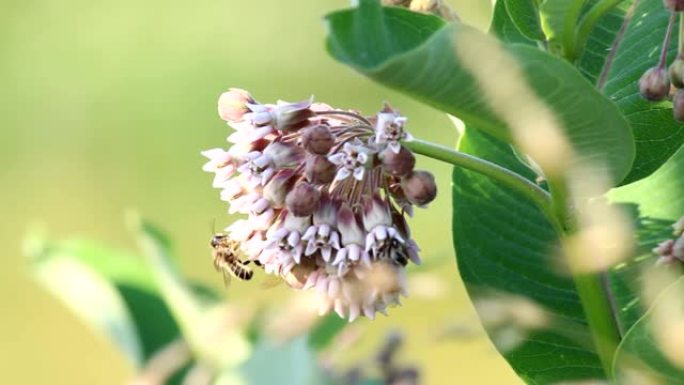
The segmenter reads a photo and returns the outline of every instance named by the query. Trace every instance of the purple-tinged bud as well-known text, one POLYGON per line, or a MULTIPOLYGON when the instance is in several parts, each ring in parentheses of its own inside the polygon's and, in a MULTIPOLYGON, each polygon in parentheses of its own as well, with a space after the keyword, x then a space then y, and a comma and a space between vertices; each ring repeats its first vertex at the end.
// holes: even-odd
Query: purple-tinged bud
POLYGON ((366 231, 370 231, 378 226, 392 226, 392 218, 390 215, 389 208, 386 202, 376 195, 372 198, 369 198, 364 201, 363 210, 363 223, 366 231))
POLYGON ((313 113, 310 108, 313 101, 313 97, 309 99, 301 102, 291 103, 279 101, 274 113, 275 118, 274 125, 276 129, 284 131, 293 130, 297 130, 309 124, 308 118, 312 117, 313 113))
POLYGON ((407 199, 412 203, 418 206, 423 206, 431 202, 436 197, 437 187, 433 175, 427 171, 417 170, 419 171, 414 171, 408 176, 401 179, 401 186, 407 199))
POLYGON ((670 89, 670 83, 667 72, 664 68, 653 67, 646 71, 642 76, 639 81, 640 92, 643 97, 650 101, 658 101, 662 100, 668 96, 670 89))
POLYGON ((389 174, 396 177, 401 177, 408 176, 413 171, 415 164, 415 158, 411 151, 410 151, 403 146, 401 146, 399 152, 395 152, 389 146, 379 154, 379 158, 381 161, 383 170, 389 174))
POLYGON ((673 256, 681 261, 684 261, 684 237, 679 237, 674 243, 672 247, 672 256, 673 256))
POLYGON ((320 192, 316 187, 306 182, 299 182, 294 187, 287 195, 286 202, 287 209, 295 216, 302 217, 306 217, 311 215, 318 209, 320 201, 320 192))
POLYGON ((327 157, 321 155, 308 156, 307 158, 305 166, 305 176, 310 183, 317 185, 323 185, 332 182, 337 172, 337 166, 328 160, 327 157))
POLYGON ((302 146, 308 151, 315 154, 326 155, 334 145, 335 139, 328 126, 323 124, 309 127, 302 131, 302 146))
POLYGON ((292 177, 295 175, 294 170, 290 169, 285 169, 277 172, 272 178, 264 187, 263 192, 263 196, 270 201, 274 208, 283 208, 285 204, 287 194, 291 189, 296 179, 292 177))
POLYGON ((357 218, 350 207, 347 203, 343 203, 338 210, 337 214, 338 224, 337 226, 340 233, 343 246, 354 244, 361 245, 365 245, 365 236, 357 218))
POLYGON ((679 12, 684 11, 684 0, 663 0, 664 6, 669 10, 675 12, 679 12))
POLYGON ((220 118, 226 121, 236 122, 241 121, 244 115, 251 111, 247 106, 248 103, 256 103, 248 91, 236 88, 230 88, 229 91, 221 94, 218 101, 218 111, 220 118))
POLYGON ((684 122, 684 89, 678 90, 675 94, 673 98, 673 113, 674 119, 680 122, 684 122))
POLYGON ((272 160, 274 167, 279 168, 296 165, 300 161, 301 151, 297 146, 292 145, 281 142, 273 142, 264 149, 263 154, 269 156, 272 160))
POLYGON ((678 55, 676 59, 669 67, 668 73, 671 83, 677 88, 684 88, 684 57, 678 55))

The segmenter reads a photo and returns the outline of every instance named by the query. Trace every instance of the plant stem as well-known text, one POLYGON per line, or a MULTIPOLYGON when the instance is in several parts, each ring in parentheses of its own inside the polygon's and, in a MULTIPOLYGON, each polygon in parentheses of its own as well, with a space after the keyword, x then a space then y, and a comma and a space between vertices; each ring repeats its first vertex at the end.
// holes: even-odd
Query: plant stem
POLYGON ((402 142, 405 146, 416 153, 482 174, 491 178, 524 195, 539 207, 544 214, 555 224, 555 217, 550 195, 544 190, 524 177, 514 172, 489 161, 439 145, 418 139, 414 139, 410 141, 402 142))
POLYGON ((576 54, 575 37, 575 30, 577 22, 585 0, 573 0, 573 2, 568 6, 566 16, 565 14, 563 29, 561 36, 561 41, 563 49, 563 54, 569 62, 573 62, 576 54))
MULTIPOLYGON (((612 378, 612 366, 616 350, 621 340, 621 334, 619 324, 616 318, 613 298, 604 272, 587 272, 579 269, 573 261, 573 256, 569 254, 567 261, 587 322, 596 351, 608 379, 612 378)), ((567 185, 564 180, 549 181, 552 199, 553 210, 561 225, 562 230, 559 234, 563 240, 562 244, 566 244, 568 240, 577 235, 581 228, 568 202, 567 185)))
MULTIPOLYGON (((573 55, 575 55, 583 49, 587 42, 591 32, 597 23, 605 14, 625 0, 601 0, 593 6, 581 19, 578 25, 575 39, 573 55)), ((574 56, 573 59, 577 59, 574 56)))
MULTIPOLYGON (((546 215, 561 238, 567 239, 578 232, 578 225, 567 203, 567 190, 564 183, 551 183, 552 195, 521 175, 491 162, 474 156, 456 151, 446 147, 421 140, 414 139, 403 143, 408 148, 416 153, 482 174, 491 178, 522 194, 532 201, 546 215)), ((621 338, 619 328, 613 312, 613 306, 610 295, 606 287, 602 273, 588 273, 580 271, 569 262, 571 272, 596 350, 606 374, 610 379, 613 357, 621 338)))

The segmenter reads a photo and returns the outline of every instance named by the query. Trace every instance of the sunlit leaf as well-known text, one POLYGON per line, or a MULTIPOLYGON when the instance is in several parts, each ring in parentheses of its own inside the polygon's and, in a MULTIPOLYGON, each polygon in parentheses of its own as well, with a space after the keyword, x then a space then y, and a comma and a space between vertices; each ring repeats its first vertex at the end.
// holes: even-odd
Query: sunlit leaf
MULTIPOLYGON (((559 241, 551 225, 540 211, 528 200, 506 187, 480 174, 455 167, 453 177, 453 237, 460 273, 488 334, 517 373, 530 384, 551 384, 564 381, 603 378, 601 363, 593 350, 583 311, 573 281, 564 271, 560 261, 559 241)), ((459 150, 481 157, 511 169, 532 180, 536 177, 527 167, 520 163, 508 145, 469 127, 460 142, 459 150)))
MULTIPOLYGON (((358 9, 337 12, 328 16, 330 31, 328 47, 334 57, 379 82, 453 115, 500 139, 511 142, 513 134, 498 112, 506 105, 492 105, 479 80, 499 76, 505 69, 481 47, 497 47, 490 37, 458 23, 440 28, 435 18, 392 8, 382 9, 374 0, 362 0, 358 9), (479 71, 477 78, 473 71, 479 71)), ((534 96, 512 94, 505 98, 509 103, 517 102, 528 107, 533 102, 549 108, 549 113, 559 121, 560 128, 579 155, 577 162, 603 163, 608 166, 616 183, 625 176, 631 166, 634 148, 629 127, 615 106, 602 96, 569 64, 537 49, 519 45, 504 46, 495 49, 499 55, 510 59, 522 70, 522 78, 516 80, 534 96)), ((533 116, 533 111, 518 110, 518 117, 533 116)), ((501 92, 505 91, 509 84, 501 83, 501 92)))
MULTIPOLYGON (((662 5, 662 0, 641 0, 628 27, 615 56, 604 91, 616 104, 629 122, 634 133, 636 148, 636 156, 632 170, 624 182, 629 183, 645 177, 654 172, 674 154, 684 144, 684 126, 673 119, 671 101, 666 101, 655 103, 645 100, 639 93, 638 80, 647 69, 657 64, 660 49, 664 37, 669 15, 662 5)), ((672 44, 669 53, 669 61, 673 60, 676 54, 677 44, 672 44)))
POLYGON ((50 258, 37 263, 34 270, 37 279, 51 293, 59 299, 87 324, 108 337, 134 365, 140 367, 143 363, 143 347, 133 320, 121 296, 113 285, 86 265, 76 259, 68 258, 50 258))
POLYGON ((645 378, 650 378, 652 384, 684 385, 684 307, 681 302, 684 297, 684 278, 681 278, 662 292, 655 303, 644 317, 639 320, 626 334, 618 350, 615 361, 616 378, 620 379, 640 373, 645 378))

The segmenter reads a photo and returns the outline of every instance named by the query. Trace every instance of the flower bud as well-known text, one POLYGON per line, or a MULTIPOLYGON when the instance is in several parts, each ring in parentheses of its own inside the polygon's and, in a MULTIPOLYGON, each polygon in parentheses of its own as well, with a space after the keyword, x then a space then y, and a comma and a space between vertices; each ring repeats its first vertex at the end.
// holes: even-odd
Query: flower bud
POLYGON ((306 150, 315 154, 326 155, 334 144, 335 138, 327 125, 322 124, 306 128, 302 133, 302 145, 306 150))
POLYGON ((308 124, 308 120, 313 114, 310 108, 313 98, 303 101, 294 103, 278 102, 274 113, 275 115, 275 128, 282 131, 295 130, 302 128, 308 124))
POLYGON ((270 201, 274 208, 280 208, 284 207, 287 194, 293 186, 295 179, 293 177, 295 174, 293 170, 289 169, 285 169, 283 170, 279 170, 263 188, 263 196, 270 201))
POLYGON ((680 122, 684 122, 684 89, 682 90, 678 90, 675 94, 673 98, 673 113, 674 119, 680 122))
POLYGON ((678 56, 674 62, 670 66, 668 71, 670 79, 673 85, 677 88, 684 88, 684 57, 678 56))
POLYGON ((298 182, 295 186, 287 195, 286 200, 286 205, 289 212, 298 217, 305 217, 314 213, 318 208, 320 200, 320 193, 318 189, 312 185, 306 182, 298 182))
POLYGON ((667 72, 664 68, 653 67, 646 71, 642 76, 639 81, 640 92, 643 97, 650 101, 658 101, 662 100, 668 96, 670 88, 670 83, 667 72))
POLYGON ((236 88, 230 88, 229 91, 221 94, 218 101, 218 112, 221 119, 228 121, 237 122, 242 120, 244 114, 251 112, 247 106, 247 103, 256 103, 252 97, 247 91, 236 88))
POLYGON ((437 187, 433 175, 427 171, 417 170, 419 171, 414 171, 408 176, 401 179, 401 186, 408 200, 415 205, 422 206, 428 204, 436 197, 437 187))
POLYGON ((675 12, 679 12, 684 11, 684 0, 663 0, 664 6, 669 10, 675 12))
POLYGON ((325 156, 319 155, 315 155, 307 157, 305 168, 305 175, 308 181, 313 184, 318 185, 326 184, 332 182, 337 172, 337 166, 328 160, 325 156))
POLYGON ((389 174, 396 177, 403 177, 408 175, 412 172, 415 165, 415 158, 411 151, 402 146, 397 154, 389 146, 379 154, 379 158, 381 161, 383 170, 389 174))

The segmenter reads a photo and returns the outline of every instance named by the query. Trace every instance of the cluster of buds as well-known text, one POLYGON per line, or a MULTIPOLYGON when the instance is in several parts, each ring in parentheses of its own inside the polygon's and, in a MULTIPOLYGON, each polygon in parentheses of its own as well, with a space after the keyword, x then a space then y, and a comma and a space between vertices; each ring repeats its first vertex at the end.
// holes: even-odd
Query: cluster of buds
POLYGON ((667 265, 676 264, 684 264, 684 216, 673 225, 673 232, 674 238, 662 242, 652 251, 659 256, 656 264, 663 264, 667 265))
POLYGON ((641 95, 648 100, 655 102, 663 100, 670 97, 672 85, 676 90, 672 96, 673 110, 673 115, 676 120, 680 121, 684 121, 684 52, 681 51, 684 46, 680 41, 677 57, 667 68, 667 52, 672 39, 672 32, 674 27, 676 14, 684 11, 684 0, 664 0, 664 6, 670 13, 670 18, 661 50, 658 64, 645 72, 640 79, 639 86, 641 95))
POLYGON ((261 266, 266 273, 279 276, 290 286, 297 289, 316 289, 321 295, 321 315, 333 310, 351 321, 361 315, 371 318, 398 303, 401 295, 406 295, 405 267, 409 262, 420 263, 417 244, 412 238, 404 215, 412 215, 413 206, 423 207, 435 198, 436 188, 433 176, 426 171, 414 170, 414 154, 400 143, 411 139, 404 127, 407 120, 388 104, 374 116, 364 117, 353 111, 335 109, 326 104, 314 103, 312 99, 295 103, 259 104, 246 90, 232 89, 219 97, 218 113, 235 131, 227 138, 232 145, 228 150, 212 149, 201 153, 209 159, 202 169, 215 173, 213 186, 222 190, 220 197, 229 203, 229 213, 247 214, 247 218, 237 220, 225 230, 229 238, 239 246, 244 258, 261 266))

